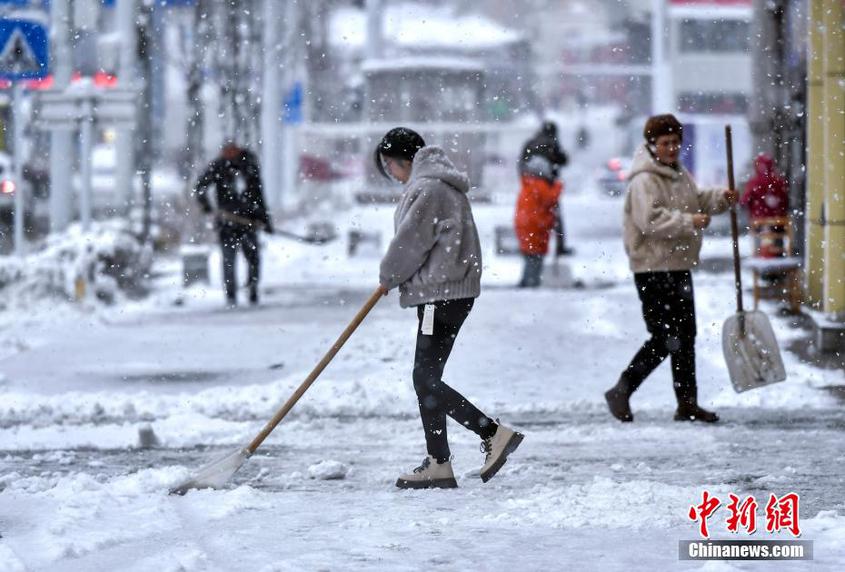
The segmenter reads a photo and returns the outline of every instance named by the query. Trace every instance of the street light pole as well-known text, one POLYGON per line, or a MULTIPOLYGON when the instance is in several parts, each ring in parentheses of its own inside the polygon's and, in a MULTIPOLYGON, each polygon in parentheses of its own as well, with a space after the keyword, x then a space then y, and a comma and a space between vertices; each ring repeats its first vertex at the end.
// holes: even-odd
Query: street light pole
POLYGON ((24 253, 24 237, 25 203, 23 179, 23 149, 24 145, 23 124, 24 119, 22 111, 23 99, 23 85, 21 81, 15 81, 13 87, 13 103, 14 155, 14 178, 16 186, 14 200, 14 246, 15 254, 21 257, 24 253))
POLYGON ((93 106, 93 91, 90 84, 87 88, 92 92, 90 97, 84 98, 83 105, 82 120, 80 124, 80 148, 81 158, 80 173, 81 183, 80 206, 80 219, 83 232, 90 230, 92 218, 92 158, 94 127, 93 106))
POLYGON ((139 157, 139 169, 141 173, 141 181, 143 206, 142 219, 142 239, 145 243, 150 237, 152 210, 151 170, 152 166, 152 144, 153 132, 152 125, 153 91, 152 49, 150 29, 152 25, 153 7, 145 3, 141 11, 138 29, 138 57, 140 61, 143 75, 142 106, 143 111, 139 133, 140 142, 139 157))
MULTIPOLYGON (((120 54, 118 78, 121 86, 127 89, 133 88, 135 80, 135 70, 137 63, 137 34, 135 20, 137 12, 137 0, 117 0, 116 10, 117 26, 120 36, 120 54)), ((122 127, 116 130, 115 150, 116 154, 116 190, 120 212, 127 215, 130 213, 134 195, 134 178, 135 164, 134 141, 134 128, 122 127)))
POLYGON ((652 114, 668 113, 674 111, 674 105, 672 93, 671 74, 667 60, 666 39, 667 20, 666 15, 666 0, 652 0, 651 27, 652 103, 652 114))
MULTIPOLYGON (((50 135, 50 232, 61 232, 67 227, 72 217, 72 198, 71 173, 74 151, 74 132, 69 130, 53 130, 50 135)), ((54 86, 55 90, 64 90, 69 85, 72 73, 71 52, 69 43, 70 33, 69 0, 52 0, 50 10, 52 47, 51 52, 54 86)))
POLYGON ((263 183, 268 201, 272 207, 279 207, 281 191, 280 187, 280 156, 279 147, 281 124, 280 118, 282 106, 282 84, 281 80, 283 59, 281 34, 279 32, 282 28, 281 22, 280 5, 279 0, 264 0, 264 59, 263 63, 264 71, 261 108, 261 156, 263 183))

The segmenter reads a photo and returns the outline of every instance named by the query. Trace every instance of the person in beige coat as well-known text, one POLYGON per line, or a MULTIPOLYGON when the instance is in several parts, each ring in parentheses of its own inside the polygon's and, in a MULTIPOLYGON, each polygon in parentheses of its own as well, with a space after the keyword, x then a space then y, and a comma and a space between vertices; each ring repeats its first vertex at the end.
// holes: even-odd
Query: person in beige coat
POLYGON ((616 385, 604 394, 612 415, 625 423, 633 420, 629 400, 634 391, 668 356, 671 361, 673 385, 677 400, 676 421, 718 422, 719 416, 698 406, 695 361, 695 341, 696 331, 693 284, 691 270, 698 265, 703 231, 709 224, 711 215, 725 212, 737 199, 736 192, 722 189, 700 190, 689 173, 679 162, 683 133, 682 125, 672 114, 649 117, 644 129, 645 143, 635 152, 624 209, 624 243, 650 338, 645 342, 621 375, 616 385))

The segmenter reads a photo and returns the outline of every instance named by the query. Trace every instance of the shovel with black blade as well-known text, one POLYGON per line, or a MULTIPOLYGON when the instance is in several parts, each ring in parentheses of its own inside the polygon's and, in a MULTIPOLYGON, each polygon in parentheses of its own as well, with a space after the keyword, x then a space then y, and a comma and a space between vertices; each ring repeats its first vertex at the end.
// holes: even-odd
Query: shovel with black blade
MULTIPOLYGON (((735 203, 730 212, 732 233, 737 312, 725 321, 722 333, 723 350, 732 384, 737 393, 783 381, 787 378, 776 338, 768 317, 760 311, 744 311, 743 306, 740 262, 738 244, 738 224, 735 203)), ((725 126, 729 188, 735 192, 732 145, 732 134, 730 125, 725 126)))

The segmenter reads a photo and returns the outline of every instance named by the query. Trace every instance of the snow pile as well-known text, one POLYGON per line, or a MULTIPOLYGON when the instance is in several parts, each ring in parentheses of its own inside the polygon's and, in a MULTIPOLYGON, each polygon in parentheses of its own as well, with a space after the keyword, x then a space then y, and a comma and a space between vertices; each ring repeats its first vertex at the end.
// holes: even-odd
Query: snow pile
MULTIPOLYGON (((485 516, 486 521, 510 523, 515 526, 533 526, 542 525, 557 528, 576 528, 596 526, 612 528, 648 528, 656 526, 668 528, 685 524, 684 514, 677 509, 690 499, 694 499, 701 493, 697 487, 682 487, 646 480, 630 480, 619 482, 603 477, 594 477, 591 481, 563 487, 557 484, 549 485, 535 485, 529 492, 522 491, 498 503, 498 510, 485 516)), ((728 495, 728 486, 711 486, 710 493, 728 495)))
MULTIPOLYGON (((62 476, 15 478, 14 474, 4 476, 4 505, 13 511, 23 501, 37 503, 43 524, 34 536, 22 539, 25 547, 36 549, 23 551, 18 554, 28 554, 42 565, 66 558, 78 558, 90 553, 118 545, 129 540, 167 532, 178 528, 179 524, 167 506, 167 485, 173 482, 178 469, 158 469, 144 471, 107 481, 84 473, 62 476), (126 526, 121 520, 126 513, 135 516, 132 526, 126 526)), ((15 561, 11 558, 6 562, 0 559, 0 569, 10 562, 13 570, 15 561)))
MULTIPOLYGON (((270 418, 300 383, 302 376, 298 374, 270 384, 244 386, 236 392, 226 387, 217 387, 190 394, 159 395, 145 391, 135 393, 103 392, 73 392, 48 396, 15 392, 0 393, 0 426, 6 429, 0 438, 0 448, 14 449, 27 448, 37 449, 57 446, 136 447, 139 443, 139 432, 146 423, 154 422, 155 434, 164 446, 186 446, 202 443, 230 444, 251 437, 257 424, 270 418)), ((411 416, 413 400, 411 384, 399 384, 396 380, 371 377, 349 384, 327 380, 313 387, 308 398, 297 405, 289 418, 306 420, 329 417, 369 417, 385 415, 400 418, 411 416)))
POLYGON ((121 221, 108 221, 92 224, 92 229, 84 233, 77 224, 64 233, 49 235, 43 249, 22 258, 8 257, 0 259, 0 289, 3 293, 5 306, 27 307, 42 300, 71 300, 88 296, 108 303, 113 302, 119 291, 137 293, 150 267, 152 256, 151 250, 125 229, 121 221))
POLYGON ((345 478, 350 469, 344 464, 340 462, 331 460, 325 460, 308 467, 308 472, 310 479, 327 480, 340 480, 345 478))

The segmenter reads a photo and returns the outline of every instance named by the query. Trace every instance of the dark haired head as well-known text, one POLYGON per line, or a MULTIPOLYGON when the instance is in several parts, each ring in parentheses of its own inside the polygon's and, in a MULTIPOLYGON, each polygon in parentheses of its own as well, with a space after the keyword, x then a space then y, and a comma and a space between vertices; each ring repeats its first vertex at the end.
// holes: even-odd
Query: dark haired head
POLYGON ((556 138, 558 134, 558 129, 556 124, 553 121, 547 120, 542 123, 541 128, 541 132, 545 135, 556 138))
POLYGON ((412 162, 418 150, 425 146, 425 142, 421 136, 413 130, 402 127, 396 127, 385 134, 375 149, 374 154, 374 162, 379 173, 386 178, 390 178, 383 165, 382 157, 387 157, 405 160, 412 162))
POLYGON ((646 122, 643 133, 644 137, 648 143, 652 144, 656 142, 657 138, 663 135, 677 134, 682 141, 683 139, 683 127, 679 120, 672 114, 664 114, 650 117, 646 122))

